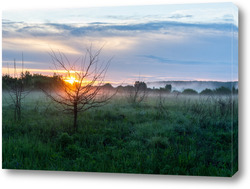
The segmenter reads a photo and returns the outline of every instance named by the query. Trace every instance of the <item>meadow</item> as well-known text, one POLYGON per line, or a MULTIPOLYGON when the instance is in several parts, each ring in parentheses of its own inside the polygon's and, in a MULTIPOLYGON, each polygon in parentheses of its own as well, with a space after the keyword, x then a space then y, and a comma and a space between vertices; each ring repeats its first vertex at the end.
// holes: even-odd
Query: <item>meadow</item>
POLYGON ((182 95, 166 94, 160 98, 156 95, 149 95, 140 105, 134 105, 127 102, 124 96, 115 96, 107 105, 84 112, 79 114, 77 133, 72 128, 72 115, 63 113, 41 92, 32 92, 23 100, 21 121, 15 122, 13 118, 13 106, 7 93, 3 91, 2 132, 2 168, 9 169, 47 170, 68 171, 101 172, 184 175, 215 176, 232 176, 238 169, 238 96, 226 95, 222 96, 216 95, 209 96, 195 95, 182 95))

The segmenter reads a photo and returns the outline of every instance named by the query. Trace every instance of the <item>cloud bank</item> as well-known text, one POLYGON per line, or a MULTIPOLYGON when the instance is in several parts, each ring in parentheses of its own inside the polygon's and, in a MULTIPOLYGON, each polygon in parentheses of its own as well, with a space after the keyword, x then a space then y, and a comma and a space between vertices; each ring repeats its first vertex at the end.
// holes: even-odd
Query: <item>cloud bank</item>
POLYGON ((95 50, 104 45, 101 59, 106 60, 111 57, 114 57, 112 61, 107 79, 119 82, 127 81, 132 82, 141 75, 148 75, 143 79, 147 81, 158 80, 162 81, 172 79, 179 80, 213 80, 228 81, 237 80, 238 68, 238 57, 237 53, 238 45, 238 32, 237 11, 231 4, 216 5, 212 4, 208 6, 202 5, 195 6, 156 6, 150 7, 144 6, 132 8, 130 7, 122 7, 100 8, 68 10, 59 10, 40 12, 19 12, 15 14, 10 12, 4 13, 2 22, 3 46, 3 67, 6 68, 8 61, 10 66, 14 58, 18 59, 23 51, 27 62, 26 67, 31 70, 37 70, 41 69, 48 70, 51 64, 51 60, 48 54, 51 49, 62 52, 68 55, 69 59, 73 61, 83 54, 87 47, 92 45, 95 50), (34 17, 29 17, 32 13, 34 17))

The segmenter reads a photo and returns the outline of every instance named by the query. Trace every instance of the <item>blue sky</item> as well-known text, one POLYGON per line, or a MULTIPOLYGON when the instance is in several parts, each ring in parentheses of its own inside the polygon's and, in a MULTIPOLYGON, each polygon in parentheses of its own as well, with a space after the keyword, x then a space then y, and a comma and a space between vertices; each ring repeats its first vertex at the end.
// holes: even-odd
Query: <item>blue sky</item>
POLYGON ((104 46, 100 59, 104 61, 113 58, 107 74, 106 80, 113 83, 131 83, 139 78, 145 81, 188 80, 207 80, 230 81, 238 80, 238 9, 230 3, 205 4, 163 5, 137 6, 111 7, 79 8, 51 10, 19 10, 3 12, 2 20, 3 40, 2 46, 3 56, 3 73, 12 68, 14 58, 20 63, 22 51, 24 55, 25 67, 30 71, 36 73, 51 74, 52 61, 48 53, 51 49, 63 52, 73 61, 79 57, 91 43, 94 50, 104 46))

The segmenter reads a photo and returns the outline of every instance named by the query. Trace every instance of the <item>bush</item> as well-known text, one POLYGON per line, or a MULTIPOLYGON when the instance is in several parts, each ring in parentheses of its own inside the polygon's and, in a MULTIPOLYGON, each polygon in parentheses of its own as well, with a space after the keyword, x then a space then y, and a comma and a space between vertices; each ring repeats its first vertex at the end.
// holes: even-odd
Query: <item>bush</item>
POLYGON ((215 94, 222 95, 231 94, 231 90, 228 88, 222 86, 222 87, 215 89, 214 92, 215 94))
POLYGON ((202 95, 213 95, 213 91, 210 89, 207 88, 205 89, 199 93, 202 95))
POLYGON ((182 94, 189 95, 197 95, 198 93, 198 92, 192 89, 185 89, 182 93, 182 94))

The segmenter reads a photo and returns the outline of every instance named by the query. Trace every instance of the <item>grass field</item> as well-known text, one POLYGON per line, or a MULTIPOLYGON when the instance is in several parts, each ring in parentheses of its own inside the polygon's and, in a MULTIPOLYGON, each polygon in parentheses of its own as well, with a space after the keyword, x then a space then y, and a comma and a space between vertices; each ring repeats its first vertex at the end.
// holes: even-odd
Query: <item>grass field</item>
POLYGON ((3 106, 2 141, 3 157, 2 168, 8 169, 55 170, 97 172, 135 173, 186 175, 232 176, 238 169, 238 103, 237 96, 217 96, 211 97, 203 96, 165 95, 160 102, 158 96, 150 96, 142 104, 135 106, 128 103, 124 97, 116 97, 108 104, 102 107, 90 110, 79 115, 78 124, 78 132, 74 132, 72 128, 72 115, 63 113, 55 108, 54 104, 40 92, 32 92, 23 101, 22 118, 21 122, 13 122, 13 109, 8 94, 3 91, 3 106))

